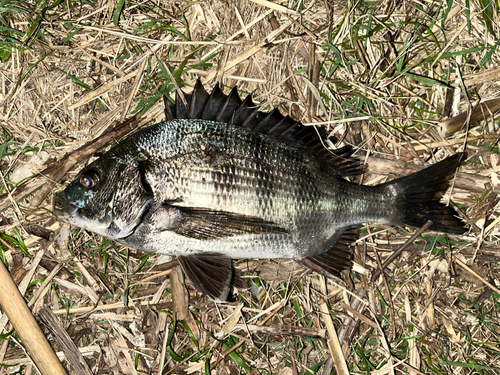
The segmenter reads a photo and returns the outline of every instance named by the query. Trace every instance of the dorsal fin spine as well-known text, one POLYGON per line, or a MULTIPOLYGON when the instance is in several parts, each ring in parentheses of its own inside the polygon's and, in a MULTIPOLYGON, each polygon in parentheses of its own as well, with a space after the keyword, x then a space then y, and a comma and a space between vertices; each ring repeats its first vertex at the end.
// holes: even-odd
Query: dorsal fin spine
POLYGON ((267 134, 271 134, 284 123, 287 119, 287 117, 283 117, 277 124, 269 129, 266 133, 267 134))
POLYGON ((168 100, 166 96, 163 96, 165 109, 164 110, 166 118, 167 121, 175 119, 175 115, 176 114, 172 113, 172 108, 174 108, 170 101, 168 100))
MULTIPOLYGON (((183 119, 188 118, 188 112, 189 112, 180 96, 179 92, 176 92, 176 97, 175 95, 176 101, 175 105, 176 113, 176 118, 180 118, 183 119)), ((189 102, 187 102, 187 98, 185 98, 187 103, 188 107, 190 106, 189 102)))
POLYGON ((220 107, 219 113, 216 118, 216 121, 220 121, 227 115, 226 111, 232 102, 235 101, 240 100, 237 91, 237 86, 234 86, 231 91, 229 95, 227 96, 225 101, 221 108, 220 107))
POLYGON ((263 114, 262 113, 258 111, 258 107, 256 107, 247 117, 241 125, 242 128, 248 129, 253 131, 255 128, 260 122, 260 120, 255 124, 251 126, 250 127, 251 122, 254 118, 258 118, 259 114, 263 114))
POLYGON ((247 96, 238 107, 238 108, 235 109, 233 117, 233 122, 232 124, 236 125, 241 126, 241 122, 240 125, 237 120, 238 120, 240 115, 243 110, 249 108, 255 107, 257 106, 253 103, 251 95, 247 95, 247 96))
POLYGON ((254 131, 258 132, 262 132, 263 127, 264 129, 264 124, 266 123, 269 118, 271 118, 276 110, 274 108, 271 112, 267 113, 253 129, 254 131))
POLYGON ((198 118, 199 114, 197 114, 202 112, 207 100, 209 96, 207 92, 203 86, 200 80, 198 79, 191 95, 191 103, 189 111, 189 118, 193 119, 198 118))
POLYGON ((218 104, 218 98, 216 98, 222 96, 225 100, 226 96, 223 93, 218 83, 217 83, 211 93, 208 99, 205 104, 202 114, 202 119, 213 120, 212 115, 213 117, 213 112, 218 112, 218 104), (217 108, 213 108, 216 104, 217 108))

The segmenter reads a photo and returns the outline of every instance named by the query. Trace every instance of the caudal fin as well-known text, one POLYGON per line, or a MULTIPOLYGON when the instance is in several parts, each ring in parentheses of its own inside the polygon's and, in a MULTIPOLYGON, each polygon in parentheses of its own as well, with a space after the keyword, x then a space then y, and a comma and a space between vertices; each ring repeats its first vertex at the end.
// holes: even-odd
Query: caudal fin
POLYGON ((397 179, 384 184, 393 193, 397 194, 397 201, 395 204, 400 208, 394 219, 396 224, 400 224, 417 227, 421 227, 430 219, 433 223, 431 230, 455 234, 460 234, 465 232, 464 223, 456 217, 456 212, 451 208, 439 202, 441 198, 448 188, 450 180, 453 177, 456 170, 467 157, 467 153, 458 153, 423 170, 402 178, 397 179))

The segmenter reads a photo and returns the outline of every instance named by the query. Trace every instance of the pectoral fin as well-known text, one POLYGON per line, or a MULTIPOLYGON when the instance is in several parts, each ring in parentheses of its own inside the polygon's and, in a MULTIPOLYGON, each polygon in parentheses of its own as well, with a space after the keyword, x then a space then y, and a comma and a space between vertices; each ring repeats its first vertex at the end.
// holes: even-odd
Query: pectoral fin
POLYGON ((287 231, 276 224, 256 217, 229 212, 201 208, 181 207, 176 205, 171 207, 178 210, 180 219, 169 230, 186 237, 206 241, 219 239, 241 234, 260 233, 287 233, 287 231))
POLYGON ((229 257, 215 253, 201 253, 196 255, 184 256, 178 256, 177 258, 184 272, 196 289, 203 293, 216 302, 223 302, 227 301, 233 284, 240 285, 240 280, 234 280, 239 278, 235 273, 232 261, 229 257))

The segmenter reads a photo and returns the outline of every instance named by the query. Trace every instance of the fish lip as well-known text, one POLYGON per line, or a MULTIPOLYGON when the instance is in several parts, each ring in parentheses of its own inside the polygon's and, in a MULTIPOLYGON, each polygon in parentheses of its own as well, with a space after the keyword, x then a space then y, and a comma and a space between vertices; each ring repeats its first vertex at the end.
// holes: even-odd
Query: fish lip
POLYGON ((64 191, 65 190, 57 192, 54 196, 53 201, 53 214, 58 218, 63 221, 67 221, 71 217, 75 215, 78 209, 78 207, 66 201, 64 191))

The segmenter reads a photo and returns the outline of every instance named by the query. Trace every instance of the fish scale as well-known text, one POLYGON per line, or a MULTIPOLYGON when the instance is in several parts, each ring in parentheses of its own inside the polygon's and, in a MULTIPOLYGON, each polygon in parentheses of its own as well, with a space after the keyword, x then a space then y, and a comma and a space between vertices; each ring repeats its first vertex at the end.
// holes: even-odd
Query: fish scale
MULTIPOLYGON (((286 149, 281 154, 285 155, 279 164, 269 166, 261 160, 276 160, 281 151, 275 144, 259 147, 264 150, 269 149, 274 151, 266 154, 262 152, 255 153, 250 152, 256 145, 256 140, 251 137, 244 139, 240 134, 236 141, 228 143, 225 154, 231 155, 232 165, 224 165, 219 161, 218 165, 196 155, 192 158, 185 156, 176 160, 174 166, 168 158, 156 166, 149 174, 158 176, 163 171, 171 171, 167 174, 179 181, 177 190, 183 198, 186 205, 197 207, 201 204, 216 208, 226 205, 231 211, 249 215, 256 214, 270 216, 266 219, 271 219, 274 215, 258 205, 250 206, 246 204, 249 200, 258 199, 264 201, 266 206, 271 206, 273 202, 280 202, 282 207, 294 207, 301 201, 317 201, 321 199, 313 182, 318 180, 308 176, 309 159, 286 156, 286 149), (226 184, 226 189, 221 188, 224 180, 233 179, 239 183, 226 184), (234 186, 239 186, 240 192, 234 190, 234 186), (270 183, 266 189, 265 185, 266 179, 270 183), (297 175, 302 175, 303 179, 297 179, 297 175), (263 176, 274 176, 267 179, 263 176), (219 203, 213 201, 218 199, 219 203)), ((234 132, 225 132, 226 128, 225 124, 205 122, 205 132, 198 136, 202 139, 213 138, 216 143, 219 138, 230 139, 234 132), (223 134, 218 137, 218 130, 223 134)), ((178 198, 170 195, 168 191, 163 190, 154 193, 164 200, 172 200, 178 198)), ((179 126, 179 136, 174 138, 182 139, 183 126, 179 126)), ((153 155, 144 156, 149 160, 161 159, 153 155)), ((171 134, 158 138, 168 140, 175 136, 171 134)), ((174 158, 178 155, 170 154, 170 158, 174 158)), ((285 209, 278 212, 287 213, 285 209)), ((148 152, 144 148, 143 153, 148 152)), ((170 132, 169 128, 164 129, 170 132)))
POLYGON ((185 272, 196 288, 215 300, 227 300, 232 282, 241 285, 230 259, 251 258, 293 258, 330 278, 339 279, 340 271, 351 267, 356 234, 362 223, 371 222, 416 226, 422 225, 429 219, 434 222, 432 229, 455 233, 463 233, 463 224, 455 217, 452 209, 439 203, 439 198, 447 188, 454 171, 467 156, 463 153, 454 155, 416 174, 375 186, 358 185, 344 178, 363 173, 359 161, 351 157, 353 151, 348 145, 332 152, 323 148, 326 134, 323 130, 306 127, 276 112, 269 116, 253 108, 251 99, 240 100, 234 93, 226 97, 218 87, 209 95, 198 82, 192 94, 185 95, 189 107, 166 105, 167 121, 151 126, 132 135, 83 169, 76 180, 55 197, 54 212, 60 219, 102 235, 125 245, 144 251, 176 256, 185 272), (237 122, 216 122, 212 116, 237 122), (238 113, 248 113, 245 119, 238 113), (199 118, 185 118, 195 114, 199 118))

